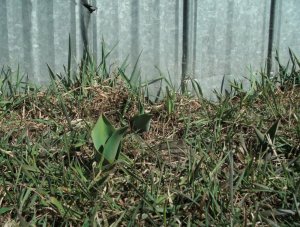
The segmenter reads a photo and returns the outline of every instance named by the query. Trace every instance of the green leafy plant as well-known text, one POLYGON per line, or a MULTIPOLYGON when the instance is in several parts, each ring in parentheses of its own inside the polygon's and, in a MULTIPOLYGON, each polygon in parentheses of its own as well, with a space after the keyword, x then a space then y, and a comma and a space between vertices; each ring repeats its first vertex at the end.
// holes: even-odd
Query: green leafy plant
POLYGON ((116 130, 106 117, 102 114, 101 114, 91 133, 92 138, 95 149, 102 154, 102 157, 106 159, 110 164, 112 164, 118 159, 120 152, 121 146, 121 142, 128 128, 127 126, 117 129, 116 130))
POLYGON ((289 60, 287 64, 285 65, 281 64, 279 57, 279 54, 276 50, 276 54, 275 59, 276 60, 278 64, 279 70, 278 74, 274 77, 275 81, 280 84, 281 88, 282 87, 285 85, 299 85, 300 83, 300 61, 297 57, 292 51, 293 50, 289 49, 289 60))
POLYGON ((128 65, 127 66, 127 62, 128 56, 125 60, 122 65, 118 70, 121 77, 126 83, 130 90, 136 94, 139 94, 141 86, 141 73, 139 68, 138 67, 139 61, 142 53, 140 53, 135 63, 131 73, 130 76, 127 76, 125 72, 128 65))
POLYGON ((273 146, 275 141, 275 137, 279 126, 280 120, 277 120, 268 130, 265 135, 256 128, 254 128, 255 130, 255 132, 259 141, 259 150, 262 152, 266 151, 268 147, 269 146, 273 146))
POLYGON ((166 94, 167 92, 165 104, 166 108, 168 114, 172 114, 175 110, 176 94, 175 92, 169 89, 169 87, 166 87, 166 94))
MULTIPOLYGON (((138 93, 133 92, 128 84, 122 83, 120 75, 112 74, 104 50, 100 67, 88 56, 76 70, 70 59, 63 75, 49 69, 52 80, 49 87, 37 87, 35 91, 21 80, 18 70, 0 69, 0 163, 2 173, 0 179, 0 222, 5 226, 116 226, 120 225, 133 226, 151 225, 156 226, 244 226, 251 225, 294 226, 300 223, 299 207, 300 163, 299 154, 300 134, 299 109, 300 93, 296 84, 288 83, 279 91, 279 83, 262 72, 254 75, 249 82, 250 89, 237 80, 227 87, 218 93, 218 102, 209 100, 201 96, 200 81, 190 85, 199 99, 201 107, 193 106, 188 93, 181 95, 171 83, 171 79, 158 81, 161 85, 158 93, 150 102, 151 92, 146 93, 149 83, 136 84, 138 93), (117 129, 102 115, 96 124, 90 128, 88 123, 96 108, 100 113, 108 110, 113 118, 119 118, 124 127, 130 121, 131 130, 117 129), (110 98, 121 85, 129 94, 126 105, 114 105, 110 98), (170 107, 176 105, 171 117, 166 116, 166 100, 165 82, 170 90, 170 107), (144 138, 134 135, 149 129, 151 123, 156 132, 144 138), (95 147, 91 147, 88 141, 92 129, 93 140, 95 147), (253 137, 253 126, 257 127, 257 139, 253 137), (151 109, 154 119, 152 123, 147 109, 151 109), (133 109, 137 114, 129 121, 133 109), (96 157, 89 156, 97 148, 96 157), (262 122, 271 123, 262 128, 262 122), (252 156, 259 148, 261 153, 252 156), (126 141, 126 150, 121 145, 126 141)), ((116 101, 126 98, 122 94, 116 101)))
MULTIPOLYGON (((128 126, 122 127, 118 129, 114 128, 110 121, 102 114, 101 114, 98 120, 92 130, 91 134, 93 143, 95 148, 99 153, 103 157, 96 156, 96 161, 99 161, 105 159, 112 165, 119 157, 121 149, 121 144, 122 140, 127 132, 128 126)), ((131 127, 133 131, 137 133, 145 132, 149 131, 151 118, 152 114, 144 113, 143 114, 139 114, 133 117, 130 121, 131 127)), ((101 161, 100 164, 103 162, 101 161)))
POLYGON ((4 95, 11 96, 20 94, 24 93, 28 93, 29 90, 34 90, 34 86, 29 83, 29 78, 27 74, 21 74, 20 68, 18 64, 17 70, 13 71, 9 66, 5 67, 3 65, 0 71, 0 95, 4 95))
POLYGON ((191 81, 192 86, 193 90, 195 93, 196 97, 200 100, 204 99, 203 98, 203 92, 201 87, 199 83, 196 79, 192 78, 191 81))
POLYGON ((149 131, 150 127, 150 123, 152 115, 148 113, 142 113, 137 115, 132 118, 130 123, 131 125, 132 130, 134 130, 134 132, 140 133, 149 131))

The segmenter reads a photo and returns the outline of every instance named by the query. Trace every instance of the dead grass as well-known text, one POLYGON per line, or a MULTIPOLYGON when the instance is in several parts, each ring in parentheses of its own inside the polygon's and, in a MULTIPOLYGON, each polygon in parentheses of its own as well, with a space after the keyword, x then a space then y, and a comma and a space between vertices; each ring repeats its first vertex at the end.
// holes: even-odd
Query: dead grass
POLYGON ((114 223, 123 226, 137 226, 208 225, 217 226, 230 224, 264 226, 274 223, 280 225, 299 223, 300 143, 300 90, 297 86, 285 91, 275 89, 272 93, 265 87, 256 90, 253 94, 246 97, 244 93, 234 93, 216 103, 176 94, 173 113, 168 113, 166 106, 166 98, 154 104, 149 103, 145 97, 136 97, 119 79, 111 87, 109 79, 97 85, 85 87, 78 86, 66 90, 61 87, 54 93, 52 89, 7 97, 2 97, 0 125, 2 187, 0 191, 0 206, 9 209, 4 212, 0 222, 4 223, 10 219, 20 222, 23 218, 26 222, 36 225, 43 223, 51 223, 55 225, 90 225, 94 224, 107 226, 114 223), (129 125, 129 121, 138 111, 139 99, 143 103, 144 109, 152 114, 151 131, 138 135, 130 132, 124 139, 122 152, 129 158, 130 163, 119 162, 106 171, 95 172, 93 165, 95 152, 90 137, 91 128, 102 112, 117 127, 129 125), (278 118, 282 121, 276 136, 276 143, 266 151, 259 151, 254 126, 264 133, 278 118), (63 106, 67 111, 67 115, 63 110, 63 106))

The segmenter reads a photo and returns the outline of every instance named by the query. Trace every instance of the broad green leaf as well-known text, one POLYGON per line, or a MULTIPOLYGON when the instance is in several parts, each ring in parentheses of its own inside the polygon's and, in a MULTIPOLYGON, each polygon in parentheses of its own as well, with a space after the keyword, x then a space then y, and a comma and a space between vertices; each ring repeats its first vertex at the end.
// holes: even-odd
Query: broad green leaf
POLYGON ((261 144, 265 142, 265 138, 264 134, 260 132, 257 128, 254 127, 255 132, 261 144))
POLYGON ((131 121, 132 129, 137 132, 142 133, 140 132, 145 132, 149 131, 151 118, 152 116, 151 114, 145 113, 146 114, 141 114, 133 117, 131 121))
POLYGON ((117 158, 120 151, 119 149, 120 143, 128 127, 122 127, 124 128, 117 129, 108 140, 104 147, 103 154, 104 158, 110 162, 111 163, 113 163, 116 159, 117 158))
POLYGON ((260 143, 259 148, 261 152, 263 152, 267 149, 268 145, 265 135, 262 133, 256 128, 254 128, 255 130, 255 132, 258 138, 260 143))
POLYGON ((139 99, 138 104, 139 114, 144 114, 144 110, 145 112, 144 107, 144 106, 140 100, 139 99))
POLYGON ((94 145, 94 146, 98 151, 100 147, 105 145, 105 144, 109 138, 115 131, 114 127, 112 125, 108 120, 103 114, 101 114, 91 133, 92 138, 94 145))
POLYGON ((255 129, 255 132, 260 142, 261 150, 264 151, 267 149, 268 145, 268 142, 267 137, 268 135, 272 143, 274 143, 275 136, 279 126, 280 120, 277 120, 268 130, 266 134, 261 133, 257 128, 253 128, 255 129))
POLYGON ((167 102, 167 110, 168 114, 171 114, 172 113, 174 108, 174 104, 172 100, 168 99, 167 102))
POLYGON ((167 96, 166 105, 168 113, 169 114, 171 114, 173 112, 174 108, 174 104, 175 96, 173 92, 171 91, 170 90, 167 86, 166 88, 167 96))
POLYGON ((275 136, 279 126, 280 120, 280 119, 278 120, 271 126, 267 132, 268 135, 269 133, 270 138, 273 144, 274 142, 275 136))

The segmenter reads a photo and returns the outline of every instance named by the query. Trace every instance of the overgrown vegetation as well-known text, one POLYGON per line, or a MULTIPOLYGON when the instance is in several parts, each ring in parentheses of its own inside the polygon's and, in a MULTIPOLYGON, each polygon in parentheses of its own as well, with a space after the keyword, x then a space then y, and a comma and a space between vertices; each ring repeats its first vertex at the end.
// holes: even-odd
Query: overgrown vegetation
MULTIPOLYGON (((107 72, 106 55, 103 50, 102 62, 98 66, 90 58, 82 62, 77 73, 72 75, 69 64, 64 75, 57 75, 49 68, 52 83, 45 89, 36 88, 20 79, 18 71, 14 73, 9 69, 2 68, 0 84, 0 168, 1 172, 0 197, 0 223, 24 226, 32 225, 55 226, 200 226, 267 226, 300 226, 300 110, 299 61, 291 51, 291 67, 285 67, 278 60, 280 72, 271 79, 260 73, 259 78, 249 79, 250 89, 244 89, 242 83, 232 82, 230 89, 223 94, 216 92, 218 102, 211 102, 202 97, 201 84, 191 81, 196 96, 179 95, 170 85, 166 90, 164 98, 152 103, 147 95, 147 86, 140 82, 136 69, 127 76, 125 64, 115 72, 107 72), (100 133, 92 129, 102 114, 102 126, 121 128, 123 142, 111 160, 105 161, 103 154, 108 139, 94 146, 93 138, 100 133), (151 120, 151 127, 145 125, 145 130, 135 130, 133 119, 141 115, 151 120)), ((115 131, 108 129, 107 139, 115 131)))

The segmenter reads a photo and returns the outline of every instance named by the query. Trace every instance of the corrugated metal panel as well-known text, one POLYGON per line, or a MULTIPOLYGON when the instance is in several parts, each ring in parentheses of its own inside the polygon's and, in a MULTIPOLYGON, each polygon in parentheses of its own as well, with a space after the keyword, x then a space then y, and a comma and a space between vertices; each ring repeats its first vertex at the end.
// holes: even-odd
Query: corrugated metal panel
POLYGON ((225 74, 225 78, 235 78, 250 75, 249 69, 250 65, 255 70, 259 70, 263 65, 267 54, 268 30, 270 1, 250 0, 230 0, 224 1, 220 0, 214 1, 205 0, 201 2, 201 6, 198 5, 198 11, 196 27, 196 38, 197 44, 193 47, 196 56, 193 58, 194 68, 193 72, 199 79, 203 87, 218 88, 220 85, 220 81, 225 74))
MULTIPOLYGON (((43 83, 48 81, 47 63, 57 71, 63 71, 62 65, 67 63, 68 47, 68 37, 70 33, 72 43, 73 63, 78 63, 82 55, 83 48, 82 29, 82 20, 88 26, 87 31, 90 49, 100 61, 102 37, 108 50, 117 44, 116 48, 111 56, 111 63, 120 64, 129 54, 129 65, 133 65, 142 51, 140 65, 144 79, 150 79, 159 75, 156 65, 165 75, 170 74, 176 86, 180 84, 182 62, 183 12, 183 0, 171 0, 167 1, 157 0, 94 0, 89 2, 99 8, 90 15, 79 0, 0 0, 0 65, 8 64, 15 68, 19 63, 22 70, 29 73, 36 82, 43 83)), ((188 37, 188 75, 198 79, 205 90, 218 87, 223 76, 230 78, 241 76, 247 76, 250 66, 254 71, 264 67, 265 59, 267 55, 270 0, 263 1, 259 0, 189 0, 188 37)), ((284 59, 288 58, 287 48, 291 47, 296 53, 300 54, 300 44, 297 39, 300 35, 299 16, 300 1, 294 0, 277 0, 274 44, 274 48, 278 49, 284 59)))

